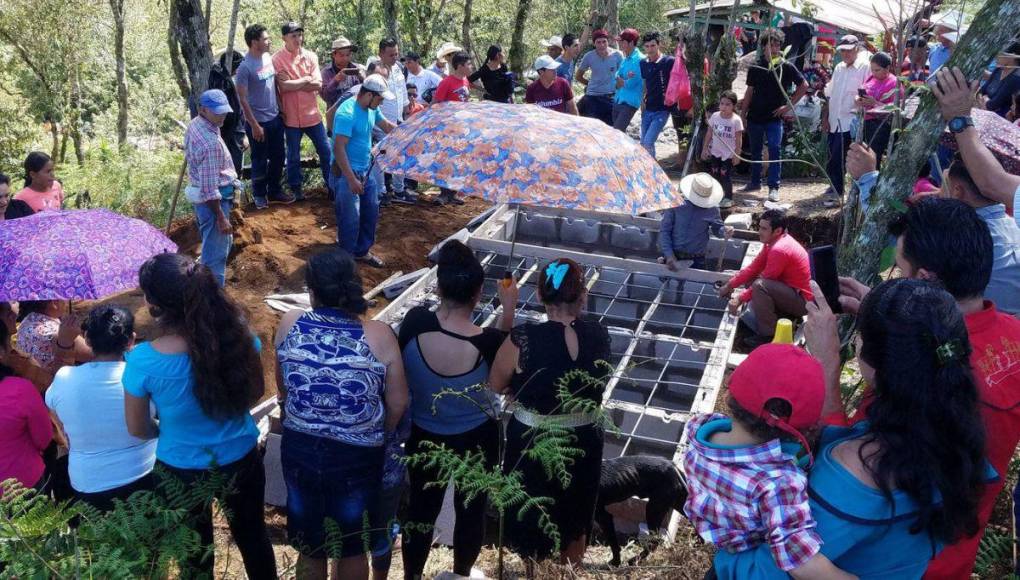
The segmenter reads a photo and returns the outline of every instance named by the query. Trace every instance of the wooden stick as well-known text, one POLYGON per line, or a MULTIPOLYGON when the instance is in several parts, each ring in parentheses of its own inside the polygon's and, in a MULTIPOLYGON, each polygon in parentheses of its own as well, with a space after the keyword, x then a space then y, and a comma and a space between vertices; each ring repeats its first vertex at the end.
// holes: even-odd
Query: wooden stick
POLYGON ((187 165, 186 157, 182 162, 178 177, 174 195, 172 199, 171 206, 165 230, 166 235, 169 237, 178 200, 182 187, 184 177, 187 165))
POLYGON ((366 293, 363 296, 365 300, 370 300, 383 291, 384 287, 396 279, 403 275, 403 272, 398 270, 392 274, 387 278, 378 284, 366 293))

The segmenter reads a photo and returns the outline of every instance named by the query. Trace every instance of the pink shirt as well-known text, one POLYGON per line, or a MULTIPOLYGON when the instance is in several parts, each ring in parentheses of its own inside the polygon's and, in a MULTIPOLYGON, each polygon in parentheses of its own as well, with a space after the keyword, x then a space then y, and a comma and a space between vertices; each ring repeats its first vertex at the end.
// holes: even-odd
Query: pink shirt
POLYGON ((15 199, 24 201, 36 212, 52 210, 58 210, 62 209, 63 193, 62 187, 59 181, 54 180, 49 190, 42 192, 37 191, 30 187, 26 187, 17 193, 14 198, 15 199))
POLYGON ((38 483, 44 473, 44 464, 41 455, 52 439, 52 425, 49 414, 42 397, 37 389, 27 380, 12 375, 0 380, 0 481, 12 478, 17 479, 23 486, 32 487, 38 483))
MULTIPOLYGON (((318 106, 318 91, 308 91, 304 90, 285 92, 281 88, 279 92, 281 100, 281 107, 285 126, 291 127, 302 128, 314 126, 320 123, 322 119, 318 106)), ((321 73, 316 55, 312 52, 302 48, 296 56, 284 48, 273 55, 272 59, 274 68, 276 69, 278 86, 282 86, 282 82, 286 80, 295 80, 307 76, 311 76, 321 83, 321 73)))
MULTIPOLYGON (((898 80, 895 75, 891 74, 881 81, 870 75, 865 81, 862 87, 868 95, 880 103, 875 108, 880 109, 886 105, 893 103, 896 97, 896 89, 898 80)), ((880 115, 870 113, 865 115, 865 119, 871 119, 876 118, 880 115)))

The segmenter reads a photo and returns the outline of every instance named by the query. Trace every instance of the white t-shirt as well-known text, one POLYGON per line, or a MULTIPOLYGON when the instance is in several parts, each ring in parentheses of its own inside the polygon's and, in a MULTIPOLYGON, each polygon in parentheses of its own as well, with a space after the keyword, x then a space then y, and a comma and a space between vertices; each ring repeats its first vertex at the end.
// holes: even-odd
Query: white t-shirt
POLYGON ((731 159, 736 149, 736 137, 737 133, 744 130, 742 119, 734 113, 730 119, 723 118, 719 112, 715 112, 710 118, 708 123, 712 131, 712 139, 710 145, 710 154, 715 157, 725 160, 731 159))
POLYGON ((124 388, 121 381, 125 366, 125 362, 92 362, 75 367, 64 367, 59 370, 45 396, 46 405, 55 413, 63 425, 70 446, 69 461, 69 475, 73 489, 83 493, 96 493, 127 485, 148 474, 154 466, 157 439, 143 440, 129 434, 125 420, 124 401, 124 388))
POLYGON ((428 69, 422 68, 417 75, 411 74, 409 70, 406 79, 407 84, 413 84, 418 90, 417 102, 421 104, 427 104, 423 97, 424 97, 427 91, 436 89, 442 80, 440 76, 434 72, 428 69))

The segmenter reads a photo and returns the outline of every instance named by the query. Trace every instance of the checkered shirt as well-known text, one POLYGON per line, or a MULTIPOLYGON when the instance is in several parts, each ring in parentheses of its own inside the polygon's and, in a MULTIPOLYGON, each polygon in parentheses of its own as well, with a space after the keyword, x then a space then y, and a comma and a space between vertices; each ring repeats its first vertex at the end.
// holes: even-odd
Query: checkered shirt
POLYGON ((185 134, 185 155, 188 167, 189 184, 200 190, 202 202, 221 199, 219 187, 231 184, 237 177, 229 152, 220 135, 220 129, 200 115, 191 120, 185 134))
POLYGON ((779 439, 756 446, 732 449, 707 446, 696 438, 698 431, 712 420, 730 420, 721 414, 695 416, 685 427, 690 446, 683 461, 689 489, 689 495, 684 511, 702 538, 731 553, 753 549, 766 541, 778 566, 785 572, 804 564, 820 550, 822 542, 816 531, 808 503, 806 476, 797 466, 795 457, 782 449, 779 439))

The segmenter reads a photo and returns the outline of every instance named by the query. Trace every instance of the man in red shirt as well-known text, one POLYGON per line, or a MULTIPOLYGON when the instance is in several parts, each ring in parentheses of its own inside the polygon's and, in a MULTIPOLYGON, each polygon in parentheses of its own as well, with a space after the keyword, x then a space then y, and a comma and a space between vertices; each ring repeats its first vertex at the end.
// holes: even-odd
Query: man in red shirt
MULTIPOLYGON (((990 280, 993 262, 993 242, 987 225, 973 209, 958 200, 932 197, 922 199, 889 227, 890 232, 897 237, 896 263, 905 277, 923 279, 941 284, 956 299, 958 307, 964 315, 971 347, 970 363, 979 391, 980 407, 986 432, 986 457, 1000 477, 987 485, 978 505, 978 533, 945 548, 930 564, 925 577, 934 580, 969 580, 980 540, 997 498, 1004 485, 1009 462, 1020 439, 1020 321, 997 310, 992 302, 983 299, 982 293, 990 280)), ((869 288, 850 278, 840 278, 840 303, 846 313, 856 313, 869 288)), ((866 394, 850 423, 865 419, 871 393, 866 394)))
POLYGON ((561 64, 548 55, 544 55, 535 60, 534 67, 539 77, 527 87, 525 95, 525 102, 554 110, 559 112, 577 115, 578 113, 570 83, 566 79, 557 76, 556 71, 561 64))
POLYGON ((760 216, 758 229, 760 241, 766 245, 752 263, 737 274, 719 289, 719 297, 729 297, 735 288, 751 283, 739 296, 731 299, 729 304, 730 312, 735 313, 741 304, 749 302, 754 318, 752 327, 757 334, 745 340, 746 344, 752 348, 771 341, 774 334, 777 320, 781 317, 801 317, 806 314, 805 301, 814 299, 810 287, 810 268, 808 254, 804 247, 786 232, 786 212, 776 209, 769 209, 760 216))
MULTIPOLYGON (((473 71, 473 65, 469 54, 464 51, 459 51, 450 56, 450 74, 442 79, 435 91, 432 102, 433 106, 445 102, 468 102, 470 94, 470 82, 466 79, 473 71)), ((454 191, 446 188, 440 188, 440 196, 434 201, 438 205, 463 205, 464 201, 458 197, 454 191)))

